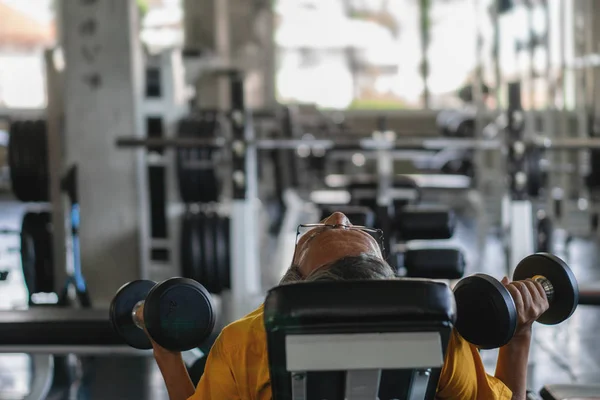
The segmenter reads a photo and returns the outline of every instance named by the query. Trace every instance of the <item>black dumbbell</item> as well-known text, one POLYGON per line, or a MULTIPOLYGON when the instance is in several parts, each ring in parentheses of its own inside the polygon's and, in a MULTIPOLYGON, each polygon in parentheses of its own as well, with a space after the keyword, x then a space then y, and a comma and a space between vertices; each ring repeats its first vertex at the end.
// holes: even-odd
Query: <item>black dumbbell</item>
POLYGON ((133 281, 121 287, 117 292, 111 303, 110 310, 110 320, 113 328, 120 337, 129 345, 138 349, 152 349, 152 344, 143 329, 144 325, 153 340, 161 346, 172 351, 186 351, 197 347, 206 340, 214 328, 215 318, 211 297, 208 291, 200 284, 193 280, 185 278, 171 278, 159 284, 148 280, 141 280, 133 281), (143 305, 143 320, 138 319, 138 311, 143 305))
MULTIPOLYGON (((477 274, 461 280, 455 287, 454 291, 457 307, 457 320, 455 326, 457 330, 465 340, 483 349, 497 348, 505 345, 513 338, 517 325, 517 313, 514 301, 506 287, 496 279, 484 274, 477 274)), ((550 305, 549 309, 538 318, 537 322, 547 325, 552 325, 560 323, 570 317, 577 307, 579 300, 579 294, 578 285, 574 275, 565 262, 553 255, 545 253, 539 253, 527 257, 518 264, 513 275, 513 281, 532 279, 540 283, 544 289, 550 305)))

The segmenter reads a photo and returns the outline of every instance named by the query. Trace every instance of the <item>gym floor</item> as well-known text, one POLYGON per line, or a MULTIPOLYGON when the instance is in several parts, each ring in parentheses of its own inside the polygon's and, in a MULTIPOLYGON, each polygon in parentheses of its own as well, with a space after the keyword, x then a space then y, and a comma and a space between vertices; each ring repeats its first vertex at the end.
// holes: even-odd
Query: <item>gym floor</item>
MULTIPOLYGON (((598 383, 600 376, 600 339, 597 335, 600 324, 600 307, 587 307, 583 306, 566 322, 558 326, 549 327, 536 325, 536 337, 532 352, 529 380, 529 387, 537 392, 543 385, 553 383, 598 383)), ((131 357, 100 357, 82 360, 80 364, 83 375, 75 374, 75 383, 69 387, 63 360, 57 358, 55 382, 50 399, 145 399, 156 400, 169 399, 161 377, 152 359, 145 357, 131 357)), ((467 273, 482 272, 501 278, 504 274, 504 256, 500 241, 494 235, 488 238, 485 252, 479 257, 476 248, 467 246, 478 242, 473 219, 463 218, 453 241, 460 244, 466 251, 467 258, 470 262, 467 273)), ((8 281, 0 282, 0 304, 6 309, 25 306, 26 300, 18 253, 13 250, 19 246, 18 237, 0 237, 0 270, 10 270, 8 281)), ((22 399, 29 391, 29 383, 32 375, 28 355, 0 355, 0 399, 22 399)), ((596 262, 600 248, 597 243, 582 239, 575 239, 570 245, 568 253, 556 253, 569 263, 580 282, 600 281, 600 269, 596 262)), ((22 205, 7 203, 0 214, 0 227, 20 229, 20 215, 24 209, 22 205)), ((484 351, 483 356, 488 371, 493 374, 497 351, 484 351)))

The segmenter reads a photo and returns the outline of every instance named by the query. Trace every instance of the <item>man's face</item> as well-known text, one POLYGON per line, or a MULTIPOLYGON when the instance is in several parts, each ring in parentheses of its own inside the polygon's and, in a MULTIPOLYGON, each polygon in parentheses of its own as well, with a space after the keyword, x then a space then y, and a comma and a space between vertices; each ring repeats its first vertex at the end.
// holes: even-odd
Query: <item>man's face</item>
MULTIPOLYGON (((302 276, 306 277, 323 266, 347 256, 358 256, 362 254, 367 254, 382 258, 380 246, 374 238, 366 232, 340 227, 333 229, 330 227, 316 227, 304 234, 300 239, 296 247, 294 257, 293 264, 298 265, 302 276)), ((330 225, 342 225, 349 226, 353 225, 343 213, 337 212, 320 222, 330 225)))

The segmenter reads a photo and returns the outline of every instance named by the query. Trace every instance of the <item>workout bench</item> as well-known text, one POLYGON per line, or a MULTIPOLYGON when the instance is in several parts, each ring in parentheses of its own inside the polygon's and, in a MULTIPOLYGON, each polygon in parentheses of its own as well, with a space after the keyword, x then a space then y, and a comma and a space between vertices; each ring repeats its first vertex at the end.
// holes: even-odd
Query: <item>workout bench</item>
POLYGON ((269 291, 265 303, 265 318, 273 400, 335 399, 360 400, 367 398, 385 400, 397 399, 422 400, 434 398, 456 312, 453 294, 446 284, 427 280, 402 279, 390 281, 312 282, 279 286, 269 291))

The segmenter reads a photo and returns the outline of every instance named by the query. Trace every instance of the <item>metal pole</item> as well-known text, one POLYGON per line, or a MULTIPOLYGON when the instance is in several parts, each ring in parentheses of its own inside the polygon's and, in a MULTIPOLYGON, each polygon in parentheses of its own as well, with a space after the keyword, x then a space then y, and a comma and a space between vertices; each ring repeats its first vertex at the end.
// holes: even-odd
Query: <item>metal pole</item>
POLYGON ((250 116, 246 113, 244 100, 243 79, 240 75, 236 74, 231 77, 231 97, 232 103, 231 114, 232 137, 234 141, 232 147, 232 171, 233 197, 231 217, 231 232, 230 236, 231 250, 231 278, 232 276, 230 299, 225 304, 228 310, 225 320, 231 321, 241 318, 260 304, 261 276, 257 227, 257 188, 258 184, 256 147, 253 143, 254 133, 250 116))
POLYGON ((533 13, 534 15, 534 5, 529 1, 526 2, 527 12, 528 36, 527 46, 528 44, 529 61, 528 65, 529 69, 528 74, 529 103, 528 108, 530 112, 531 121, 530 121, 530 127, 534 126, 536 105, 536 82, 535 57, 537 48, 536 43, 536 34, 534 30, 533 13))
POLYGON ((429 74, 428 52, 430 40, 430 0, 420 0, 420 19, 421 39, 422 61, 421 70, 423 82, 423 108, 428 109, 430 108, 430 95, 428 82, 429 74))
POLYGON ((55 284, 55 293, 60 293, 68 275, 66 251, 67 245, 67 238, 66 234, 68 221, 66 217, 66 203, 61 190, 61 179, 65 170, 63 149, 64 141, 63 132, 61 124, 64 108, 62 73, 57 68, 55 56, 57 50, 47 50, 45 54, 47 93, 48 102, 47 109, 48 156, 50 180, 50 197, 52 212, 53 236, 53 253, 55 284))
MULTIPOLYGON (((476 43, 475 50, 476 66, 475 75, 473 81, 473 93, 474 103, 476 107, 474 137, 477 139, 483 139, 484 120, 487 109, 483 94, 484 76, 483 45, 483 37, 481 31, 481 25, 480 21, 483 16, 479 8, 480 0, 474 0, 473 5, 475 13, 476 27, 476 43)), ((494 172, 488 168, 489 159, 479 147, 474 152, 473 156, 475 167, 475 186, 478 190, 474 193, 480 198, 492 197, 495 193, 490 193, 490 189, 496 185, 489 185, 491 179, 494 180, 494 172)), ((477 220, 478 254, 483 254, 487 237, 488 223, 487 212, 481 212, 477 220)))
MULTIPOLYGON (((216 48, 220 63, 226 66, 230 66, 231 60, 231 45, 230 34, 231 30, 230 23, 229 0, 213 0, 214 2, 216 37, 216 48)), ((220 110, 227 110, 232 100, 229 96, 230 92, 229 80, 224 75, 218 78, 218 105, 220 110)))

